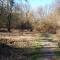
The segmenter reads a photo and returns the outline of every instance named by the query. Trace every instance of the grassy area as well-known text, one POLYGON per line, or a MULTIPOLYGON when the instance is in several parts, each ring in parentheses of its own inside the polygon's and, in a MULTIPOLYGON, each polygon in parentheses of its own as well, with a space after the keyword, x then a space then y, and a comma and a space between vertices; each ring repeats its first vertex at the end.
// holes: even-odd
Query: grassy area
MULTIPOLYGON (((39 33, 39 34, 37 34, 37 36, 34 36, 35 37, 35 39, 29 40, 25 38, 24 39, 19 39, 14 41, 14 40, 13 41, 10 39, 10 40, 6 39, 3 38, 3 39, 0 39, 0 58, 1 60, 10 59, 10 60, 16 60, 16 59, 19 60, 20 59, 20 60, 43 60, 45 58, 45 55, 46 53, 44 53, 44 51, 42 49, 46 49, 44 48, 44 45, 46 42, 52 42, 55 41, 51 36, 54 36, 50 34, 47 33, 39 33), (20 48, 14 48, 14 46, 16 46, 17 47, 19 44, 20 48), (8 43, 12 43, 11 46, 8 43), (43 45, 42 42, 44 42, 43 45), (25 44, 24 46, 23 44, 25 44), (23 46, 22 48, 21 46, 23 46), (27 46, 29 47, 27 48, 27 46), (30 45, 30 44, 32 44, 30 45), (15 45, 13 46, 13 45, 15 45), (13 43, 14 42, 14 43, 13 43), (22 42, 22 43, 21 42, 22 42), (6 44, 7 43, 7 44, 6 44), (15 44, 16 43, 16 44, 15 44), (20 43, 20 44, 19 43, 20 43), (4 59, 3 59, 4 58, 4 59)), ((59 58, 60 57, 60 48, 58 47, 52 50, 52 48, 48 48, 48 49, 51 49, 53 54, 53 53, 56 59, 56 60, 59 60, 60 58, 59 58), (59 50, 58 49, 59 49, 59 50), (58 59, 57 59, 58 58, 58 59)), ((50 51, 49 51, 50 52, 50 51)))

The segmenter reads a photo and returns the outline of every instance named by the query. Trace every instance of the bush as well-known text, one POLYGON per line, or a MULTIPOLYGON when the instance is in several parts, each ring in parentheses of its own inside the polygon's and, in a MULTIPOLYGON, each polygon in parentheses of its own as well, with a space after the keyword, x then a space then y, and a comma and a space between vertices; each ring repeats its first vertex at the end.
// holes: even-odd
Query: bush
POLYGON ((43 20, 43 22, 42 20, 36 28, 37 31, 42 32, 46 32, 50 33, 55 34, 57 29, 57 24, 50 22, 49 22, 45 20, 43 20))
POLYGON ((28 22, 20 22, 22 23, 18 24, 16 28, 18 29, 25 30, 32 31, 33 29, 32 23, 28 22))

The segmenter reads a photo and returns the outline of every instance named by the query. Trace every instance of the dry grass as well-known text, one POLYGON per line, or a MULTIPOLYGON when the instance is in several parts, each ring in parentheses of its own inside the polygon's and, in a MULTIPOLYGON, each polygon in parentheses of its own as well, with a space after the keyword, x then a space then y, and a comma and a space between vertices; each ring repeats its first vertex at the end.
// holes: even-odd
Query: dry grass
POLYGON ((23 32, 23 35, 20 34, 20 33, 17 33, 15 32, 14 34, 13 33, 1 33, 1 35, 0 35, 0 43, 3 43, 13 47, 12 46, 16 48, 34 48, 34 47, 40 47, 43 46, 45 44, 44 38, 45 40, 48 39, 48 42, 49 40, 57 41, 58 42, 59 41, 59 38, 57 34, 51 34, 51 35, 48 33, 48 35, 50 35, 50 37, 49 36, 48 37, 45 37, 46 35, 42 34, 42 33, 34 33, 34 32, 23 32), (13 35, 12 34, 13 34, 13 35), (42 44, 43 43, 43 44, 42 44))
POLYGON ((38 33, 30 32, 23 32, 22 36, 20 32, 16 33, 16 31, 13 35, 13 33, 1 33, 0 38, 0 42, 3 43, 8 44, 6 45, 12 46, 16 48, 28 48, 31 47, 29 48, 33 47, 34 40, 36 40, 38 35, 38 33))
MULTIPOLYGON (((5 45, 2 46, 3 48, 1 48, 1 46, 0 47, 3 53, 2 53, 3 55, 0 54, 0 60, 37 60, 37 59, 41 59, 41 57, 43 57, 42 59, 44 59, 44 56, 43 56, 44 55, 41 49, 43 46, 46 46, 46 45, 52 46, 53 45, 53 46, 57 46, 57 44, 56 43, 50 42, 50 43, 48 42, 49 40, 46 40, 48 38, 48 39, 52 39, 53 40, 55 38, 56 34, 51 34, 51 37, 50 34, 48 34, 50 37, 45 37, 45 35, 42 34, 42 33, 34 33, 32 32, 31 33, 30 32, 28 33, 28 32, 24 32, 23 35, 20 35, 20 33, 17 33, 18 34, 14 33, 14 34, 13 33, 1 33, 1 36, 0 36, 0 43, 4 43, 5 45), (47 42, 44 42, 44 40, 43 39, 45 39, 47 42), (12 48, 12 47, 14 47, 12 48), (6 56, 6 55, 8 55, 6 56), (13 35, 12 35, 13 34, 13 35), (1 36, 2 36, 2 37, 1 36), (51 45, 50 45, 51 44, 51 45), (4 54, 5 54, 5 55, 4 54)), ((55 50, 56 48, 52 50, 55 50)), ((50 48, 51 49, 51 48, 50 48)), ((57 60, 57 59, 56 60, 57 60)))
POLYGON ((57 28, 58 30, 57 24, 53 21, 45 20, 41 20, 43 21, 39 21, 38 24, 35 24, 35 29, 40 32, 48 32, 53 34, 56 33, 57 28))

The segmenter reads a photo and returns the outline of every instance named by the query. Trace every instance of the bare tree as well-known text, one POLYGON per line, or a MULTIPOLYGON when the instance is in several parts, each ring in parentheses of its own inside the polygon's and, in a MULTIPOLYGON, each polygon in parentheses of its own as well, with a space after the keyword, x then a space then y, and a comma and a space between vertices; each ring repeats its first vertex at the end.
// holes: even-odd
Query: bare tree
POLYGON ((12 16, 12 11, 14 4, 14 0, 7 0, 7 8, 9 11, 7 19, 8 19, 7 24, 8 31, 10 32, 11 28, 11 24, 12 16))

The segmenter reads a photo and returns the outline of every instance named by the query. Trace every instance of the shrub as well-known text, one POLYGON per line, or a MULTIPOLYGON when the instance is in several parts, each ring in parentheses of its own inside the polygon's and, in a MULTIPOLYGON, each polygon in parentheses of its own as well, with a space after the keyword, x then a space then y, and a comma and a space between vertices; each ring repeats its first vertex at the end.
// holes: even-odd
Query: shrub
POLYGON ((43 22, 42 20, 36 28, 37 31, 42 32, 46 32, 55 34, 57 29, 57 24, 50 22, 49 22, 45 20, 43 20, 43 22))
POLYGON ((22 22, 19 24, 18 24, 16 28, 18 29, 31 31, 33 30, 32 22, 31 24, 28 20, 27 22, 22 22))

